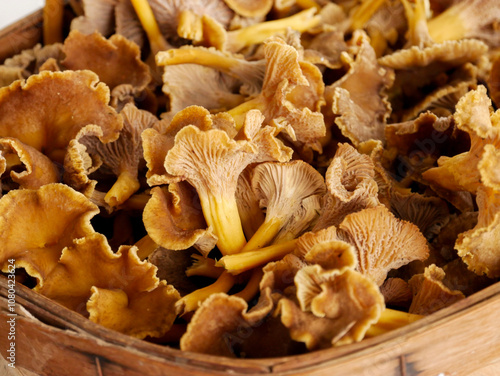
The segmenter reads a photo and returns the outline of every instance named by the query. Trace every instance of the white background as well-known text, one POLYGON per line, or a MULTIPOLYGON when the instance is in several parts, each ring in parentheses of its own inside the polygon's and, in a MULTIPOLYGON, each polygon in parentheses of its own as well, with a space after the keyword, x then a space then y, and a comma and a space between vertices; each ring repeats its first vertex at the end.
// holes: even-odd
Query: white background
POLYGON ((43 7, 45 0, 0 0, 0 30, 12 23, 43 7))

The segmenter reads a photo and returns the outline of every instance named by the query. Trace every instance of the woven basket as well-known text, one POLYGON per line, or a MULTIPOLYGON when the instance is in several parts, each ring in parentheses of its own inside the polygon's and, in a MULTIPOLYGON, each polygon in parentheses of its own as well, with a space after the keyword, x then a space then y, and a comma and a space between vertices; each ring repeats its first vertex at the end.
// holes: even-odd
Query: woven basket
MULTIPOLYGON (((500 286, 499 282, 453 305, 401 329, 351 345, 319 351, 297 356, 263 359, 232 359, 186 352, 136 339, 104 328, 19 284, 16 285, 15 350, 15 368, 8 367, 7 360, 0 358, 0 375, 97 376, 224 375, 256 375, 269 374, 273 375, 400 376, 445 376, 460 375, 487 376, 500 375, 500 322, 497 317, 500 310, 500 286)), ((0 64, 6 58, 34 45, 41 41, 42 12, 38 11, 0 32, 0 64)), ((1 354, 4 359, 11 342, 8 338, 10 316, 7 310, 8 285, 6 277, 0 276, 0 344, 1 354)))

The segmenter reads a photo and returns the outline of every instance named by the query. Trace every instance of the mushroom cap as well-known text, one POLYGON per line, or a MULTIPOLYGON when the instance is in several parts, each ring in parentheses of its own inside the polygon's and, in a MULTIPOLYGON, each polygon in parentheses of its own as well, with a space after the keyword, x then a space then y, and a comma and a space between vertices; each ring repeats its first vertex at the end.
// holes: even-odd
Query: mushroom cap
POLYGON ((37 189, 46 184, 55 183, 60 182, 60 174, 57 168, 50 159, 39 151, 25 144, 14 138, 5 137, 7 138, 0 138, 0 151, 4 157, 11 155, 17 155, 24 167, 23 171, 17 171, 11 170, 10 175, 12 180, 19 184, 20 188, 29 189, 37 189))
POLYGON ((483 155, 478 165, 481 180, 483 184, 477 189, 477 195, 476 199, 479 212, 477 225, 472 229, 459 234, 454 247, 458 250, 458 254, 471 270, 480 275, 484 273, 491 278, 495 278, 500 276, 500 258, 497 244, 500 238, 500 187, 497 170, 500 157, 500 151, 492 145, 485 145, 483 155))
POLYGON ((114 26, 114 10, 119 0, 83 0, 84 16, 77 17, 72 21, 71 26, 72 30, 76 29, 85 34, 90 34, 96 31, 100 32, 102 35, 107 36, 113 33, 114 26))
POLYGON ((380 286, 380 290, 384 298, 386 305, 398 306, 405 307, 409 307, 410 304, 413 297, 412 291, 406 281, 400 278, 387 278, 387 280, 380 286))
POLYGON ((63 51, 66 56, 61 65, 65 68, 71 70, 82 70, 87 69, 96 73, 99 77, 100 81, 106 83, 111 90, 121 84, 130 84, 137 90, 143 90, 151 80, 149 67, 145 63, 141 61, 140 50, 137 45, 121 35, 116 34, 107 39, 97 32, 87 35, 75 30, 68 35, 64 42, 63 51), (120 70, 115 68, 120 66, 120 70))
POLYGON ((165 248, 172 250, 183 250, 195 245, 205 256, 213 249, 217 240, 211 229, 207 227, 196 193, 186 182, 170 183, 168 190, 158 187, 154 187, 151 191, 151 197, 144 209, 143 216, 143 222, 148 233, 155 243, 165 248))
POLYGON ((122 246, 115 255, 104 236, 95 232, 85 237, 78 239, 64 249, 57 264, 48 276, 43 286, 36 286, 36 291, 85 316, 87 307, 92 321, 143 339, 146 335, 161 336, 169 329, 175 318, 174 304, 181 297, 173 287, 160 282, 156 276, 156 266, 138 258, 135 247, 122 246))
POLYGON ((252 0, 224 0, 228 7, 232 9, 236 13, 242 16, 247 17, 262 17, 266 16, 273 6, 274 0, 260 0, 256 1, 252 0))
POLYGON ((176 317, 174 303, 180 298, 179 294, 172 285, 167 285, 167 281, 160 281, 157 287, 150 291, 143 291, 128 293, 120 289, 109 289, 92 286, 91 291, 92 293, 86 305, 89 315, 89 319, 94 322, 116 331, 138 338, 142 339, 146 337, 160 337, 166 333, 171 327, 176 317))
POLYGON ((384 92, 391 86, 394 80, 394 72, 390 69, 383 68, 377 61, 375 53, 369 42, 367 35, 361 31, 355 31, 351 42, 357 49, 355 60, 350 63, 349 71, 340 79, 327 87, 325 95, 329 102, 332 113, 339 116, 335 119, 335 123, 340 129, 343 135, 348 138, 356 145, 369 139, 384 140, 385 136, 384 132, 386 121, 391 111, 391 106, 384 92))
POLYGON ((51 158, 62 162, 61 153, 82 127, 88 124, 97 124, 103 129, 102 141, 107 142, 116 139, 123 125, 121 117, 108 105, 109 99, 109 90, 105 84, 100 83, 96 74, 90 71, 45 72, 29 77, 26 82, 16 81, 8 87, 0 88, 0 137, 16 137, 22 142, 42 152, 51 158))
POLYGON ((413 299, 410 307, 409 312, 414 314, 427 315, 435 312, 440 309, 444 308, 460 300, 466 298, 461 291, 452 291, 443 284, 443 280, 445 277, 445 272, 440 268, 433 264, 425 269, 424 273, 413 276, 408 282, 413 292, 413 299))
POLYGON ((284 298, 279 301, 278 308, 283 324, 289 328, 291 337, 297 341, 304 342, 309 350, 352 343, 362 340, 366 332, 372 324, 377 322, 384 307, 384 300, 376 284, 369 278, 347 267, 341 270, 324 271, 318 264, 305 267, 298 271, 295 280, 297 288, 297 297, 303 309, 300 309, 292 300, 284 298))
POLYGON ((347 215, 338 228, 339 238, 352 244, 356 248, 358 260, 358 268, 360 272, 371 277, 379 286, 383 283, 390 269, 396 269, 414 260, 425 260, 429 255, 429 250, 426 239, 419 230, 417 226, 409 222, 397 219, 385 206, 381 205, 373 208, 369 208, 347 215))
POLYGON ((458 128, 465 131, 470 134, 471 144, 470 151, 456 155, 452 157, 441 157, 438 161, 438 166, 430 169, 421 174, 423 178, 432 183, 450 190, 465 190, 474 194, 480 184, 480 174, 477 166, 483 154, 485 144, 491 144, 500 147, 500 114, 495 113, 491 114, 491 101, 486 93, 486 88, 481 85, 475 90, 471 91, 461 98, 456 107, 456 112, 454 116, 458 128))
POLYGON ((266 316, 271 312, 272 306, 268 304, 265 308, 257 306, 248 311, 248 305, 243 299, 223 293, 215 293, 203 302, 194 314, 187 328, 186 332, 182 337, 180 343, 181 350, 198 352, 208 354, 235 357, 235 351, 234 347, 241 347, 243 343, 247 340, 250 334, 261 326, 266 316))
POLYGON ((266 208, 266 218, 281 218, 284 220, 293 215, 299 209, 302 204, 303 200, 311 196, 324 194, 326 190, 323 177, 310 165, 300 160, 283 163, 271 162, 262 163, 256 166, 253 171, 252 182, 252 189, 256 192, 260 199, 260 206, 266 208))
POLYGON ((74 239, 80 238, 94 233, 90 221, 100 210, 84 196, 64 184, 46 184, 36 190, 27 189, 11 191, 0 199, 0 237, 2 245, 0 253, 0 263, 2 270, 6 270, 7 259, 16 259, 16 267, 24 267, 30 276, 37 278, 39 286, 42 286, 46 278, 56 265, 64 248, 72 244, 74 239))

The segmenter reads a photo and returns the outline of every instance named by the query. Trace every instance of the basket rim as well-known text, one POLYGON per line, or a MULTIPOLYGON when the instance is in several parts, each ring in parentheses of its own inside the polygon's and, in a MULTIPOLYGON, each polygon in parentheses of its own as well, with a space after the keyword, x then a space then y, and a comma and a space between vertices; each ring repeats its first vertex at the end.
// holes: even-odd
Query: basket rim
MULTIPOLYGON (((476 306, 496 296, 500 296, 500 281, 451 305, 406 326, 372 338, 365 339, 360 342, 291 356, 249 359, 241 358, 236 359, 213 355, 194 353, 138 339, 112 330, 99 325, 21 284, 16 284, 16 303, 22 306, 31 313, 44 325, 65 330, 69 330, 91 338, 103 341, 108 345, 117 346, 127 350, 141 353, 145 356, 155 356, 173 364, 186 363, 201 369, 226 367, 235 371, 239 369, 268 369, 270 373, 274 369, 292 361, 300 366, 293 370, 299 370, 322 365, 352 356, 359 356, 366 352, 390 347, 405 341, 411 336, 438 326, 444 322, 472 310, 476 306)), ((3 274, 0 278, 0 296, 6 297, 8 288, 7 283, 8 279, 3 274)))

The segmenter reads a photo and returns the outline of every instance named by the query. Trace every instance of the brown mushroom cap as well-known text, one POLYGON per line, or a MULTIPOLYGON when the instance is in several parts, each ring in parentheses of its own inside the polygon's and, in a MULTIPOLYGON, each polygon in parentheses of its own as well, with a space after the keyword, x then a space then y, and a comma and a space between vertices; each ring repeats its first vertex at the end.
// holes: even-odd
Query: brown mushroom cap
POLYGON ((382 68, 377 61, 374 50, 370 45, 369 40, 364 32, 356 31, 353 36, 351 43, 358 50, 354 61, 350 62, 349 72, 339 80, 326 88, 325 96, 333 113, 340 116, 335 119, 335 123, 341 130, 343 135, 347 137, 356 145, 370 139, 385 140, 384 132, 386 121, 391 111, 391 107, 384 92, 391 86, 394 80, 394 72, 390 69, 382 68))
POLYGON ((428 181, 450 190, 466 190, 474 194, 480 183, 480 176, 477 165, 483 154, 485 144, 491 144, 496 146, 500 146, 500 117, 498 113, 490 114, 491 101, 487 95, 485 86, 480 85, 477 90, 471 91, 461 98, 457 105, 454 117, 459 129, 466 131, 470 135, 471 141, 470 151, 456 155, 452 157, 441 157, 438 161, 438 167, 432 168, 423 173, 422 177, 428 181))
POLYGON ((234 11, 238 14, 245 17, 262 17, 266 15, 271 9, 273 4, 273 0, 261 0, 257 1, 247 0, 224 0, 225 3, 234 11))
POLYGON ((0 138, 0 151, 6 158, 10 155, 17 155, 25 169, 22 172, 11 170, 10 175, 13 181, 19 184, 20 188, 33 189, 37 189, 46 184, 57 183, 60 181, 60 174, 57 168, 49 158, 37 150, 25 144, 14 138, 0 138))
POLYGON ((111 90, 121 84, 129 84, 139 91, 144 89, 151 80, 149 68, 145 63, 141 61, 139 47, 134 43, 119 34, 116 34, 107 39, 97 32, 87 35, 83 34, 75 30, 68 35, 64 42, 63 51, 67 57, 60 64, 65 68, 71 70, 80 70, 87 69, 96 73, 99 77, 100 81, 106 83, 111 90), (115 68, 120 66, 120 70, 115 68))
POLYGON ((64 248, 72 244, 73 240, 94 233, 90 221, 100 210, 84 196, 63 184, 49 184, 41 187, 37 190, 14 190, 3 196, 0 200, 0 238, 2 246, 0 253, 0 263, 2 270, 6 270, 7 259, 16 259, 16 266, 25 268, 28 274, 38 279, 38 283, 41 287, 48 275, 56 265, 64 248))
POLYGON ((356 248, 358 259, 358 268, 364 274, 370 276, 379 286, 383 283, 389 271, 400 267, 414 260, 424 260, 430 255, 426 239, 414 224, 396 218, 384 205, 372 208, 368 208, 348 215, 338 227, 339 238, 353 244, 356 248))
POLYGON ((43 72, 39 74, 30 76, 25 82, 17 81, 8 87, 0 88, 0 137, 14 137, 42 152, 51 158, 62 162, 65 149, 71 139, 75 137, 79 130, 87 124, 97 124, 103 129, 102 142, 108 142, 117 138, 122 125, 122 119, 112 108, 107 105, 109 98, 109 90, 105 84, 98 82, 98 77, 91 71, 68 71, 66 72, 43 72))
POLYGON ((148 335, 160 336, 168 330, 176 316, 174 306, 179 297, 178 292, 172 287, 160 282, 156 276, 156 267, 148 262, 139 260, 134 247, 122 246, 115 255, 103 235, 96 233, 77 239, 63 250, 60 260, 48 276, 43 286, 36 286, 36 291, 85 316, 87 306, 92 320, 116 330, 141 338, 148 335))
POLYGON ((143 214, 143 222, 148 233, 155 243, 165 248, 173 250, 183 250, 195 245, 203 254, 207 255, 215 245, 217 239, 213 234, 211 229, 207 227, 196 193, 186 182, 170 183, 168 190, 156 187, 151 190, 152 195, 145 208, 143 214))
POLYGON ((500 276, 500 260, 498 247, 500 236, 500 186, 497 171, 500 158, 500 151, 492 145, 485 145, 482 158, 478 164, 478 168, 480 173, 482 184, 477 190, 477 195, 476 199, 479 211, 478 220, 476 225, 473 229, 460 233, 454 246, 458 250, 458 254, 471 270, 480 275, 484 273, 491 278, 496 278, 500 276))
POLYGON ((390 305, 402 307, 409 307, 413 296, 412 292, 407 282, 400 278, 387 278, 385 282, 380 286, 380 290, 384 298, 386 305, 390 305))
POLYGON ((437 311, 465 298, 465 297, 461 291, 452 291, 444 285, 442 281, 445 277, 444 271, 440 268, 433 264, 426 268, 423 274, 415 275, 409 280, 409 284, 413 292, 414 296, 410 307, 409 312, 414 314, 427 315, 437 311))
POLYGON ((297 288, 297 296, 301 302, 302 310, 290 299, 284 298, 279 301, 278 308, 283 324, 289 328, 291 337, 297 341, 304 342, 308 349, 324 348, 352 343, 362 340, 366 332, 371 325, 377 322, 384 307, 384 300, 376 284, 369 278, 355 271, 348 268, 341 270, 324 271, 319 265, 306 266, 298 271, 295 280, 297 288), (300 298, 310 296, 305 300, 300 298))

